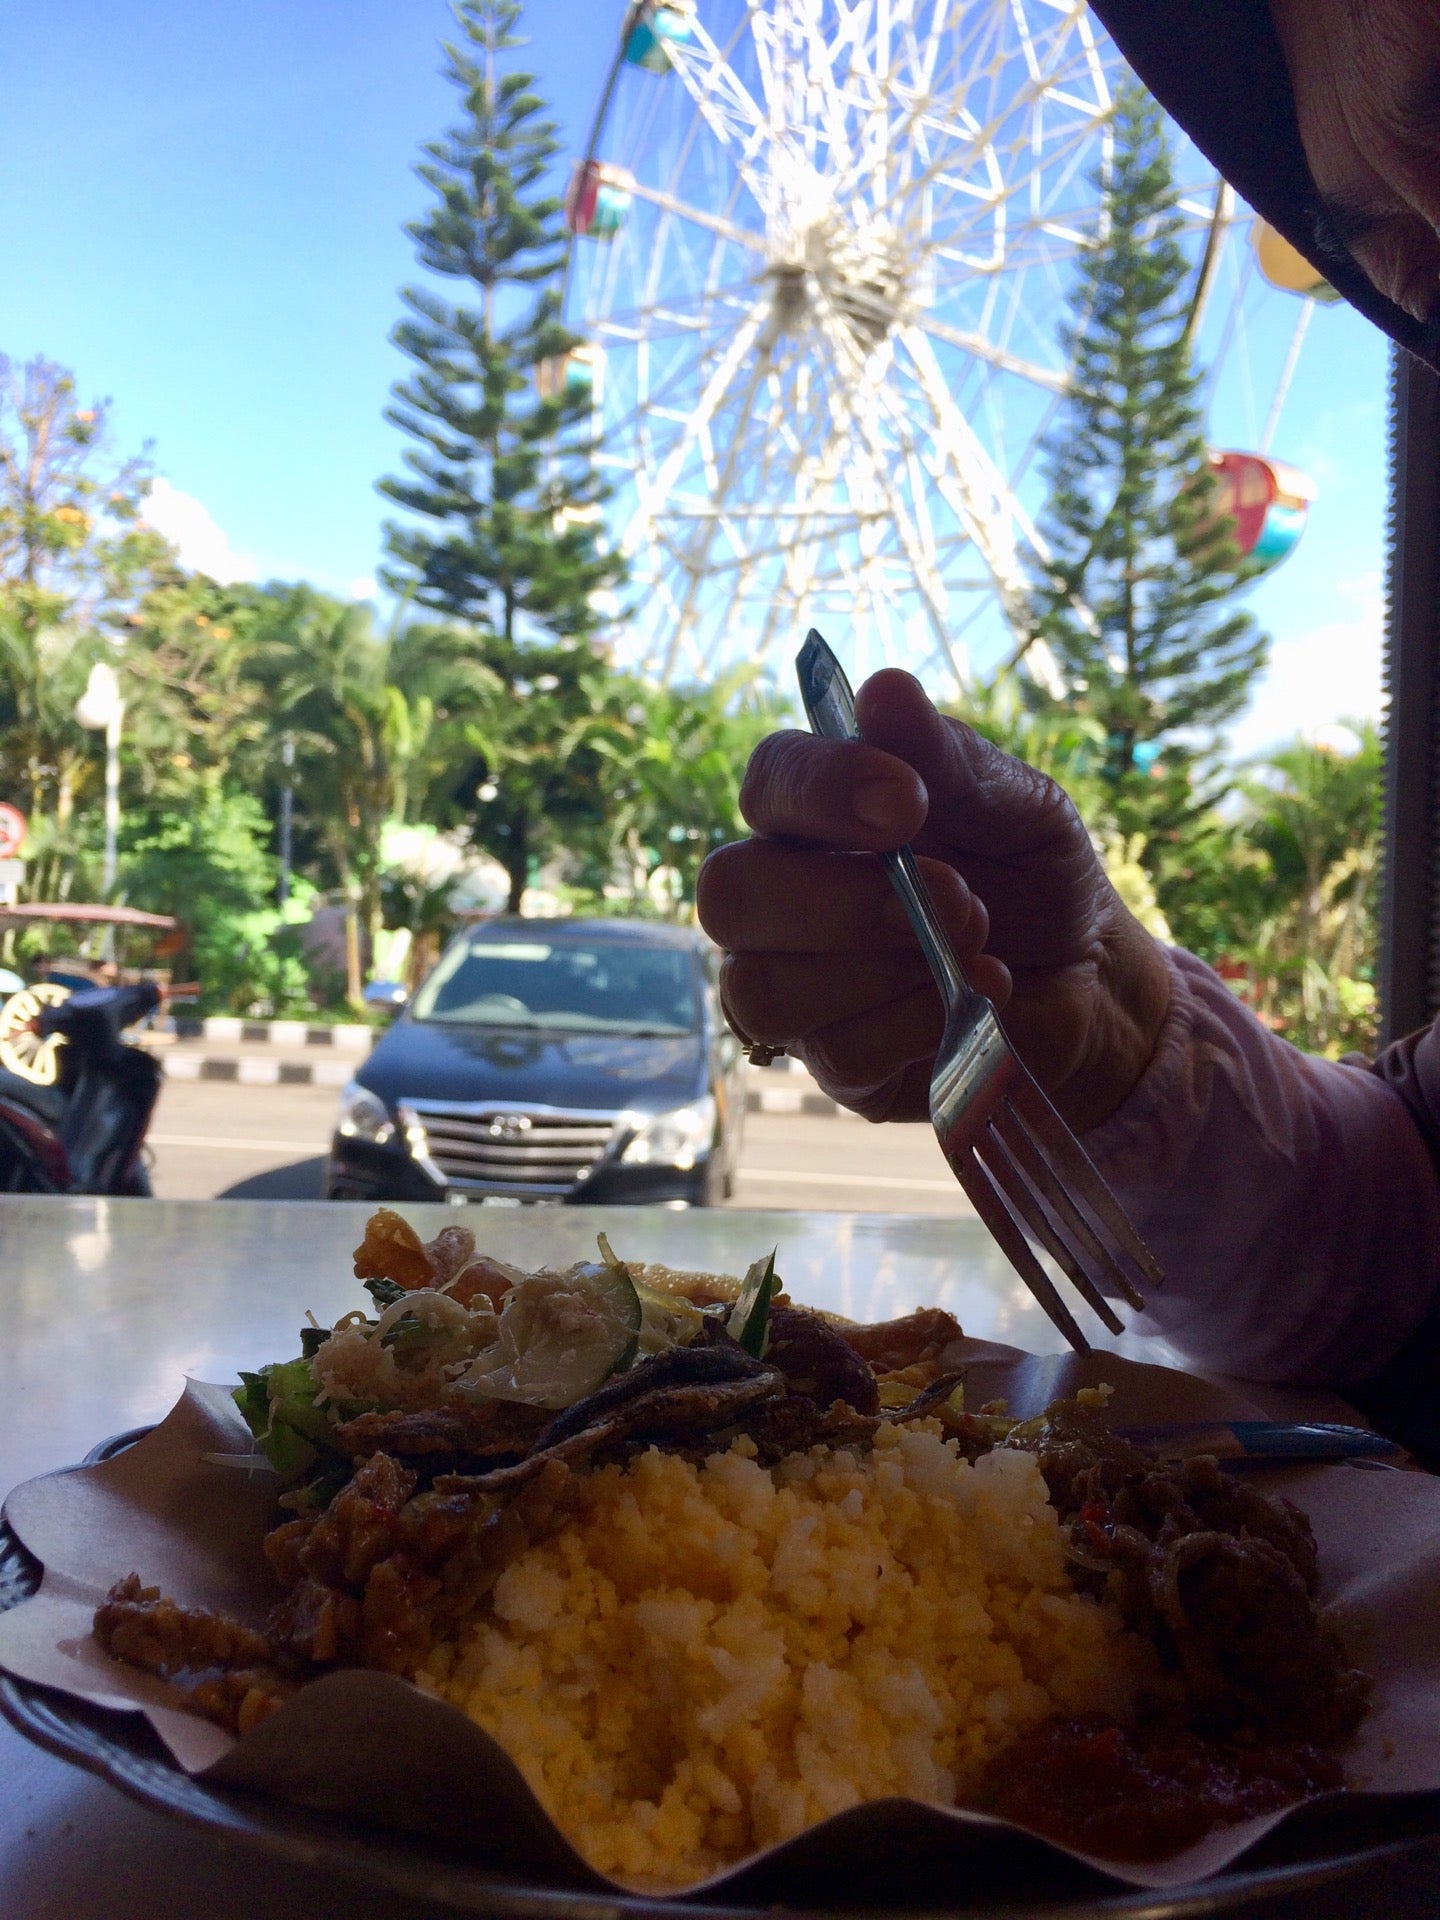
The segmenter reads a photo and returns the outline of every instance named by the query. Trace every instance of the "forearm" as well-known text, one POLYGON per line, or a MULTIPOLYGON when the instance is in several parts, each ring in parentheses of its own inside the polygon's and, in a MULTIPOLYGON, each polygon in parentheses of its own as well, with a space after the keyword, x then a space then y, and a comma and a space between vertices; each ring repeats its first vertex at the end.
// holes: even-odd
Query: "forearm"
POLYGON ((1197 1364, 1245 1377, 1346 1387, 1373 1377, 1434 1308, 1440 1295, 1440 1184, 1420 1130, 1401 1096, 1376 1073, 1303 1055, 1265 1030, 1210 970, 1187 954, 1175 954, 1169 1008, 1151 1066, 1119 1111, 1085 1138, 1088 1148, 1162 1261, 1169 1278, 1140 1327, 1164 1335, 1197 1364))

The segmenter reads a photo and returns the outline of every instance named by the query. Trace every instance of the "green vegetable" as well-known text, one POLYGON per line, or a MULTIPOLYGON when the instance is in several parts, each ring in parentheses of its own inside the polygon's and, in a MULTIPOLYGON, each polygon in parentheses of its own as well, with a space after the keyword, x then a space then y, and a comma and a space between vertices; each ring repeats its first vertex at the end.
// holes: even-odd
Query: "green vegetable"
POLYGON ((259 1446, 280 1478, 287 1483, 299 1479, 322 1458, 320 1450, 284 1422, 277 1422, 258 1441, 259 1446))
POLYGON ((407 1290, 398 1283, 391 1279, 380 1277, 365 1280, 363 1284, 376 1306, 382 1311, 404 1297, 407 1290))
POLYGON ((781 1287, 773 1268, 778 1247, 767 1257, 756 1261, 749 1269, 727 1323, 727 1332, 754 1358, 763 1359, 768 1342, 769 1306, 781 1287))
POLYGON ((241 1371, 240 1376, 241 1385, 234 1390, 232 1396, 253 1436, 258 1439, 269 1427, 269 1395, 265 1377, 262 1373, 241 1371))
POLYGON ((596 1236, 605 1266, 621 1271, 633 1285, 641 1306, 641 1322, 638 1339, 638 1351, 646 1356, 694 1341, 702 1328, 705 1320, 700 1310, 682 1296, 664 1292, 636 1279, 626 1264, 616 1256, 606 1234, 596 1236))
POLYGON ((330 1444, 331 1423, 327 1412, 314 1404, 317 1387, 309 1360, 304 1358, 270 1365, 255 1373, 244 1373, 233 1397, 258 1446, 283 1480, 295 1480, 326 1455, 336 1452, 330 1444))

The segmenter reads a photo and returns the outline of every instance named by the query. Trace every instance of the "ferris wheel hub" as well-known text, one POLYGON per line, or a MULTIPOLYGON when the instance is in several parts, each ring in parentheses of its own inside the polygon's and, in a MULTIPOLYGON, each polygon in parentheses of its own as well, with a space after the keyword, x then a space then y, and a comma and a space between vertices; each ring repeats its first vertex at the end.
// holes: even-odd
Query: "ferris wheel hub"
POLYGON ((798 234, 792 233, 784 250, 776 249, 766 270, 772 286, 771 318, 767 336, 771 344, 780 334, 795 334, 828 309, 841 318, 855 346, 866 354, 880 344, 897 324, 905 308, 909 273, 899 238, 886 221, 872 221, 863 230, 842 215, 816 221, 798 234))

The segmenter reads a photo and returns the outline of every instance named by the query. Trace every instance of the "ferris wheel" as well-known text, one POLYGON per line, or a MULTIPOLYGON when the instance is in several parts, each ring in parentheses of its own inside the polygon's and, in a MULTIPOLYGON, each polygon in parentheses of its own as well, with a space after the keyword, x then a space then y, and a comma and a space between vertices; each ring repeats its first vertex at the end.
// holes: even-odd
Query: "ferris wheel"
MULTIPOLYGON (((1026 576, 1046 549, 1033 521, 1040 495, 1037 457, 1069 378, 1058 330, 1077 255, 1095 240, 1110 149, 1109 111, 1123 63, 1078 0, 671 0, 640 0, 627 8, 589 142, 566 197, 572 247, 565 316, 585 344, 569 357, 562 378, 591 389, 613 532, 630 565, 623 643, 633 664, 661 678, 706 678, 738 659, 780 667, 809 623, 844 631, 858 671, 900 660, 966 685, 971 651, 1026 647, 1026 576)), ((1187 207, 1198 243, 1226 239, 1213 175, 1202 171, 1187 207)), ((1053 670, 1039 644, 1025 655, 1039 678, 1053 670)))

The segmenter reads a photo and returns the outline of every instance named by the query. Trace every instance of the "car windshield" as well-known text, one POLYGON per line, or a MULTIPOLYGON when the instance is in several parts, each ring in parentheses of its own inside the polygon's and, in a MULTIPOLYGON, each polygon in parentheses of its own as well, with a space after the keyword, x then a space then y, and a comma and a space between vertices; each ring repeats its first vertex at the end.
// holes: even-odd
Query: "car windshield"
POLYGON ((563 1031, 612 1031, 635 1035, 675 1035, 695 1032, 699 1016, 695 969, 688 949, 649 947, 629 942, 498 939, 492 936, 456 942, 446 953, 414 999, 414 1018, 433 1022, 563 1031))

